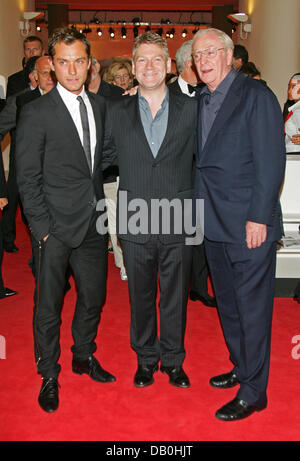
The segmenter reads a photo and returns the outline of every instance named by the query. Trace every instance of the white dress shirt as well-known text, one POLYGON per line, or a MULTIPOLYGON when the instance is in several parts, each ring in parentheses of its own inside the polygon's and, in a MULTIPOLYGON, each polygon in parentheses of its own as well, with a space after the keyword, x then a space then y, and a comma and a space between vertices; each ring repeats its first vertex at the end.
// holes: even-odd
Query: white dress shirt
POLYGON ((299 101, 287 109, 288 110, 290 115, 292 111, 292 114, 287 120, 285 123, 285 132, 286 152, 288 153, 299 152, 300 150, 300 145, 295 145, 297 144, 292 143, 291 139, 293 135, 300 134, 300 101, 299 101))
POLYGON ((80 113, 79 106, 79 102, 77 99, 78 96, 81 96, 86 106, 87 110, 89 124, 90 136, 91 155, 92 165, 92 170, 94 165, 94 160, 96 141, 96 128, 93 110, 90 102, 89 98, 86 93, 84 87, 83 88, 80 94, 75 94, 67 90, 59 83, 57 83, 57 89, 66 106, 69 111, 77 130, 82 144, 83 144, 83 132, 80 113))
POLYGON ((190 97, 194 97, 195 95, 195 91, 194 93, 190 93, 188 88, 188 84, 180 75, 178 78, 178 83, 182 92, 190 97))

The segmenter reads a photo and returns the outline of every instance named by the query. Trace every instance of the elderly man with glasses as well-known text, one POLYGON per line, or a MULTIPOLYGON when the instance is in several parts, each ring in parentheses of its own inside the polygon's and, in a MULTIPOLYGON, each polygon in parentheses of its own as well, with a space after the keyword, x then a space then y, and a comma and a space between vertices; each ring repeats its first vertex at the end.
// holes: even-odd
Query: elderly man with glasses
POLYGON ((232 69, 233 42, 224 32, 214 29, 203 29, 196 33, 193 40, 192 53, 199 77, 206 85, 199 93, 199 109, 195 191, 196 197, 204 200, 204 219, 205 247, 217 301, 222 326, 233 367, 231 371, 211 378, 210 384, 216 388, 227 388, 240 385, 237 396, 217 411, 216 418, 225 421, 239 420, 265 408, 267 404, 266 390, 269 370, 271 331, 276 255, 276 241, 281 237, 280 216, 278 196, 285 168, 285 153, 284 134, 281 110, 276 97, 268 87, 232 69))

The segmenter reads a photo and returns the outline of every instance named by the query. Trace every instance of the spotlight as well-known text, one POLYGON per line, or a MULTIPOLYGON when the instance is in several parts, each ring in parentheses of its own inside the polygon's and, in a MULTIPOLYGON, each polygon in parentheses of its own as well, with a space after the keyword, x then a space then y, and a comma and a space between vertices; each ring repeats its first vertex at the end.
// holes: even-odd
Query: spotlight
POLYGON ((145 27, 145 32, 150 32, 151 30, 151 29, 150 25, 147 25, 146 29, 145 27))
POLYGON ((127 35, 126 34, 126 29, 127 28, 123 27, 121 29, 121 34, 123 39, 126 39, 127 35))
POLYGON ((114 38, 115 36, 114 28, 113 30, 110 26, 109 30, 109 34, 111 38, 114 38))
POLYGON ((187 31, 185 28, 182 32, 182 36, 183 38, 187 37, 187 31))
POLYGON ((136 26, 134 26, 133 31, 133 32, 135 39, 138 35, 138 27, 136 26))
POLYGON ((162 36, 163 32, 163 28, 159 28, 157 31, 157 34, 161 36, 162 36))
POLYGON ((173 39, 175 34, 175 30, 176 29, 172 28, 169 33, 169 37, 172 39, 173 39))
POLYGON ((140 26, 140 24, 141 22, 139 17, 134 17, 132 20, 132 24, 133 22, 136 26, 140 26))
POLYGON ((98 36, 102 36, 102 32, 101 28, 97 28, 97 32, 98 36))
POLYGON ((38 25, 37 24, 36 29, 39 33, 41 31, 41 27, 42 26, 38 25))

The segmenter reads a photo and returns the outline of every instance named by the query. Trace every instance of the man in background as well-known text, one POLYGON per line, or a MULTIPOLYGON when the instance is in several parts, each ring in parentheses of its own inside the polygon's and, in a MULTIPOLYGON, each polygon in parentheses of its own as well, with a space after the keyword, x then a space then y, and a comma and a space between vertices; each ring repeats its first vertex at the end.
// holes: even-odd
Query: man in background
POLYGON ((29 36, 24 39, 23 46, 24 53, 23 64, 23 69, 13 74, 8 77, 7 88, 7 92, 6 96, 7 98, 12 95, 18 93, 23 90, 27 88, 29 84, 26 73, 24 69, 29 59, 34 56, 42 56, 43 52, 43 45, 42 41, 39 37, 35 36, 29 36))
POLYGON ((236 71, 240 71, 243 65, 247 64, 249 58, 247 49, 242 45, 236 44, 238 45, 234 45, 233 57, 232 62, 233 67, 236 71))

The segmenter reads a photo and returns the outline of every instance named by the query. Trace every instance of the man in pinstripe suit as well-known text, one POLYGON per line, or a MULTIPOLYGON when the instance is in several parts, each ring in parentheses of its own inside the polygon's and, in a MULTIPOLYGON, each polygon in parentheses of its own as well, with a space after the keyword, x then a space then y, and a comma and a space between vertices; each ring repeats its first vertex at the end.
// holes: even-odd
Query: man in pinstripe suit
POLYGON ((182 367, 185 356, 184 339, 192 246, 185 245, 185 235, 183 231, 176 233, 175 228, 178 223, 174 219, 167 234, 163 230, 163 218, 159 223, 150 213, 152 201, 166 200, 170 202, 176 200, 183 204, 184 199, 191 199, 193 194, 193 160, 197 114, 197 104, 195 100, 184 95, 169 92, 165 83, 165 78, 171 64, 166 41, 156 34, 149 32, 137 37, 133 49, 133 69, 140 88, 135 96, 126 96, 119 100, 110 102, 108 109, 106 141, 106 155, 117 155, 120 179, 118 206, 118 235, 121 240, 128 281, 131 309, 131 344, 137 355, 138 367, 133 381, 136 387, 146 387, 154 382, 153 375, 158 369, 158 362, 161 362, 161 371, 168 374, 170 383, 176 386, 184 388, 191 386, 189 380, 182 367), (129 227, 136 218, 134 207, 138 200, 145 204, 149 215, 141 213, 141 219, 146 218, 136 232, 129 227), (157 295, 157 278, 159 282, 160 294, 159 304, 160 318, 160 336, 157 330, 156 299, 157 295))

